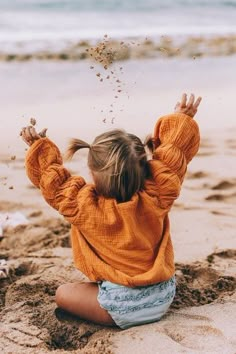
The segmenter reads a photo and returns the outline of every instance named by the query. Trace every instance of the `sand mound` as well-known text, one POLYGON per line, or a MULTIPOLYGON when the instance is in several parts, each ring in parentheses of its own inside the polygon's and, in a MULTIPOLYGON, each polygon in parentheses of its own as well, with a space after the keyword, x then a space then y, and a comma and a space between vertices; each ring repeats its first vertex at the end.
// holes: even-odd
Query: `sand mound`
POLYGON ((12 344, 12 340, 18 346, 27 349, 31 348, 33 353, 41 349, 45 352, 61 349, 70 351, 84 348, 93 334, 103 329, 103 327, 86 322, 62 312, 60 317, 55 315, 56 306, 54 297, 57 287, 62 283, 70 281, 86 281, 85 277, 79 273, 75 273, 72 265, 67 265, 63 258, 55 257, 48 268, 48 264, 47 259, 37 259, 35 263, 30 261, 21 263, 17 266, 12 265, 9 279, 5 280, 1 282, 1 308, 0 317, 3 324, 3 336, 6 343, 12 344))
MULTIPOLYGON (((46 249, 50 249, 58 246, 65 247, 70 247, 70 225, 66 222, 61 219, 51 219, 49 220, 43 220, 38 223, 31 224, 26 226, 19 226, 13 229, 9 229, 5 234, 5 236, 1 243, 1 249, 5 249, 4 250, 5 257, 2 256, 2 258, 9 258, 7 257, 15 258, 27 255, 28 256, 33 252, 40 250, 46 249), (17 244, 17 247, 14 246, 17 244)), ((34 213, 32 217, 35 217, 34 213)), ((1 258, 1 251, 0 256, 1 258)))
POLYGON ((176 264, 177 285, 177 289, 175 298, 171 308, 177 308, 177 309, 189 306, 198 306, 208 304, 222 298, 227 295, 233 295, 236 288, 236 279, 231 275, 220 274, 213 266, 217 267, 217 259, 222 253, 228 258, 232 258, 234 261, 234 271, 236 268, 236 252, 233 250, 228 250, 221 253, 214 253, 208 256, 208 263, 198 263, 186 265, 180 264, 176 264))

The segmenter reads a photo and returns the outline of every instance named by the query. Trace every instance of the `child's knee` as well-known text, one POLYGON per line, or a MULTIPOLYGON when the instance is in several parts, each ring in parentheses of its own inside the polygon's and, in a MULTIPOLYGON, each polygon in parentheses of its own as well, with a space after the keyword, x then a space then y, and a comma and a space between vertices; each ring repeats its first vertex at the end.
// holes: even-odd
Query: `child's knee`
POLYGON ((62 284, 64 285, 59 286, 56 291, 55 298, 56 303, 58 307, 63 308, 65 309, 68 298, 68 288, 67 284, 62 284))

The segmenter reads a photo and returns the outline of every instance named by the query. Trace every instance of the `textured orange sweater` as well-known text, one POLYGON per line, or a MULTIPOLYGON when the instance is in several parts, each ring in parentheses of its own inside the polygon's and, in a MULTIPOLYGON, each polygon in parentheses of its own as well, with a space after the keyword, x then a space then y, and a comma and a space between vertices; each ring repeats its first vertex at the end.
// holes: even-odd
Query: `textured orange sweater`
POLYGON ((72 245, 75 265, 92 281, 106 280, 131 287, 147 285, 167 280, 174 275, 174 262, 173 249, 171 240, 168 213, 174 201, 178 197, 183 179, 186 172, 187 164, 197 152, 199 147, 199 131, 197 123, 189 116, 177 113, 165 116, 159 119, 154 130, 154 136, 157 146, 152 158, 149 162, 151 177, 146 180, 144 189, 136 193, 129 202, 117 203, 115 199, 110 199, 97 195, 94 184, 87 184, 83 178, 78 176, 72 176, 62 164, 62 157, 56 145, 47 138, 38 139, 30 148, 26 157, 26 167, 28 176, 34 185, 40 188, 45 200, 71 223, 72 245))

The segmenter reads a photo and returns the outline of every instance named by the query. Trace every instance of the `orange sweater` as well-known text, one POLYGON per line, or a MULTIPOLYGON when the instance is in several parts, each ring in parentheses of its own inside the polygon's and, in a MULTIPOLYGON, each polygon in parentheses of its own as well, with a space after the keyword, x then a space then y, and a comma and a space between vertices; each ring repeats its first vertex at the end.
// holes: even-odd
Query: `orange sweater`
POLYGON ((147 285, 167 280, 174 275, 174 259, 170 233, 168 213, 174 201, 178 196, 188 163, 198 151, 199 145, 199 132, 197 123, 189 116, 177 113, 165 116, 159 119, 154 130, 154 138, 158 143, 152 160, 148 161, 152 177, 146 180, 145 188, 134 195, 130 201, 118 204, 115 199, 110 199, 97 195, 94 184, 87 184, 82 177, 72 175, 63 167, 61 154, 55 144, 47 138, 38 139, 30 148, 27 154, 26 161, 27 174, 34 185, 40 188, 43 195, 47 202, 68 220, 71 225, 72 244, 75 266, 81 270, 92 281, 106 280, 131 287, 147 285))

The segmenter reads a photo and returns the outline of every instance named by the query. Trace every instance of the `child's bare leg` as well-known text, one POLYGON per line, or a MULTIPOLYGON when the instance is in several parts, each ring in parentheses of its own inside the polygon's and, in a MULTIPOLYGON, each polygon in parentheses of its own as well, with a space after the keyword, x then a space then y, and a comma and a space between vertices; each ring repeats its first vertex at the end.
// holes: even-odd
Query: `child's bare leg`
POLYGON ((95 283, 67 283, 59 287, 56 292, 56 302, 59 307, 67 311, 84 319, 92 321, 98 323, 106 325, 116 325, 106 310, 101 307, 97 299, 98 291, 98 285, 95 283))

